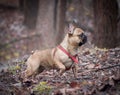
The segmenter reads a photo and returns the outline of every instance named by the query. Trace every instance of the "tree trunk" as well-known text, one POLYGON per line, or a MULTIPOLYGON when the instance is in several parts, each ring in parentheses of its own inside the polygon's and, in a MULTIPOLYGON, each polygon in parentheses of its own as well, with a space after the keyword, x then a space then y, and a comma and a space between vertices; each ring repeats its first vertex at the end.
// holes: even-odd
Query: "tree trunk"
POLYGON ((24 8, 25 20, 24 22, 25 24, 28 28, 33 29, 36 27, 36 22, 37 18, 36 20, 38 13, 38 8, 39 0, 24 0, 24 3, 21 1, 20 4, 21 2, 21 7, 23 7, 22 11, 24 8), (22 5, 24 4, 24 6, 22 5))
POLYGON ((24 0, 19 0, 19 8, 22 12, 24 9, 24 0))
POLYGON ((53 47, 58 44, 61 40, 63 34, 64 28, 65 14, 66 0, 40 0, 39 3, 39 9, 38 13, 37 24, 36 28, 39 33, 41 34, 41 39, 40 37, 41 41, 38 43, 40 43, 40 47, 39 47, 40 49, 44 48, 48 48, 53 47))
POLYGON ((118 40, 116 36, 117 36, 117 24, 118 8, 117 1, 115 0, 93 0, 94 11, 95 21, 95 30, 93 34, 94 38, 93 36, 93 43, 97 46, 101 48, 113 48, 117 46, 117 43, 120 39, 118 40))
POLYGON ((56 10, 57 8, 56 12, 57 16, 56 14, 56 22, 55 26, 56 30, 56 36, 57 44, 61 42, 64 36, 63 34, 64 34, 65 23, 66 11, 66 4, 67 4, 66 0, 55 0, 59 2, 57 2, 57 6, 56 10))
POLYGON ((41 37, 39 42, 37 42, 41 45, 40 46, 39 48, 41 49, 51 47, 55 45, 54 41, 55 43, 55 37, 54 33, 55 35, 54 24, 54 16, 55 4, 55 0, 40 0, 39 3, 39 8, 38 13, 37 24, 36 28, 39 34, 40 32, 41 36, 41 37))
MULTIPOLYGON (((25 18, 25 24, 29 27, 27 28, 34 29, 34 28, 38 31, 36 32, 42 35, 40 37, 38 41, 39 42, 35 42, 38 44, 39 49, 41 49, 53 47, 59 43, 60 43, 63 37, 64 32, 65 20, 66 6, 66 2, 68 1, 64 0, 25 0, 24 2, 25 18)), ((23 4, 21 1, 21 5, 23 4)))

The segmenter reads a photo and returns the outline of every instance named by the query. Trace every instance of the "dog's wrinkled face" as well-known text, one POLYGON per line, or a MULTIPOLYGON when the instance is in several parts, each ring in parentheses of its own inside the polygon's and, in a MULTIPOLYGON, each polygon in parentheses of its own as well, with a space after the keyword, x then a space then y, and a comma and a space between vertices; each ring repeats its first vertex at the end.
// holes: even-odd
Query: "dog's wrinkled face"
POLYGON ((68 33, 69 39, 70 40, 68 40, 71 45, 77 46, 81 46, 87 42, 87 37, 82 29, 78 28, 75 28, 73 25, 71 29, 70 27, 70 32, 68 33))

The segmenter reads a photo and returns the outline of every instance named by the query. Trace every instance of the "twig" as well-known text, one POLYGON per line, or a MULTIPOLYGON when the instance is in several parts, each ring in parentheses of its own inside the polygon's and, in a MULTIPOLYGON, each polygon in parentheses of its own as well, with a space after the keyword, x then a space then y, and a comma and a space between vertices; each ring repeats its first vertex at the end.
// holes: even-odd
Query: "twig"
POLYGON ((120 64, 114 64, 116 65, 108 66, 101 68, 95 70, 93 71, 98 71, 111 68, 115 67, 120 66, 120 64))
POLYGON ((80 73, 81 75, 84 74, 91 72, 97 72, 101 70, 107 69, 115 67, 120 66, 120 64, 114 64, 116 65, 108 66, 101 68, 96 69, 88 70, 85 71, 80 73))

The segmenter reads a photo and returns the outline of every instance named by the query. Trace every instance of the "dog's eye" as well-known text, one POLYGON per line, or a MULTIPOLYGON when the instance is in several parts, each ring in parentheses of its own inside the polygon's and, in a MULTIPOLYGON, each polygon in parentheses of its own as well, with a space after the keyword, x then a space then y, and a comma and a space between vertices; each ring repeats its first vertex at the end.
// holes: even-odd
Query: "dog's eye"
POLYGON ((83 37, 85 35, 83 33, 79 35, 79 37, 83 37))

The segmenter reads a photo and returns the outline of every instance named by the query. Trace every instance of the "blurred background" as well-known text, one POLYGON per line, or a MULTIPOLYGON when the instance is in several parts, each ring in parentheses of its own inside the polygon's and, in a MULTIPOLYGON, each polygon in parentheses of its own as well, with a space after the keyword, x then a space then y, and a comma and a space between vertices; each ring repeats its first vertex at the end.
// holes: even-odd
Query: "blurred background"
POLYGON ((92 45, 96 46, 100 48, 111 48, 120 47, 120 0, 0 0, 0 62, 6 61, 11 59, 14 58, 22 56, 31 52, 37 49, 41 49, 50 48, 55 46, 59 44, 62 40, 65 34, 65 29, 67 22, 73 21, 73 20, 77 22, 81 28, 85 31, 87 35, 89 40, 88 41, 89 45, 88 46, 92 45))

